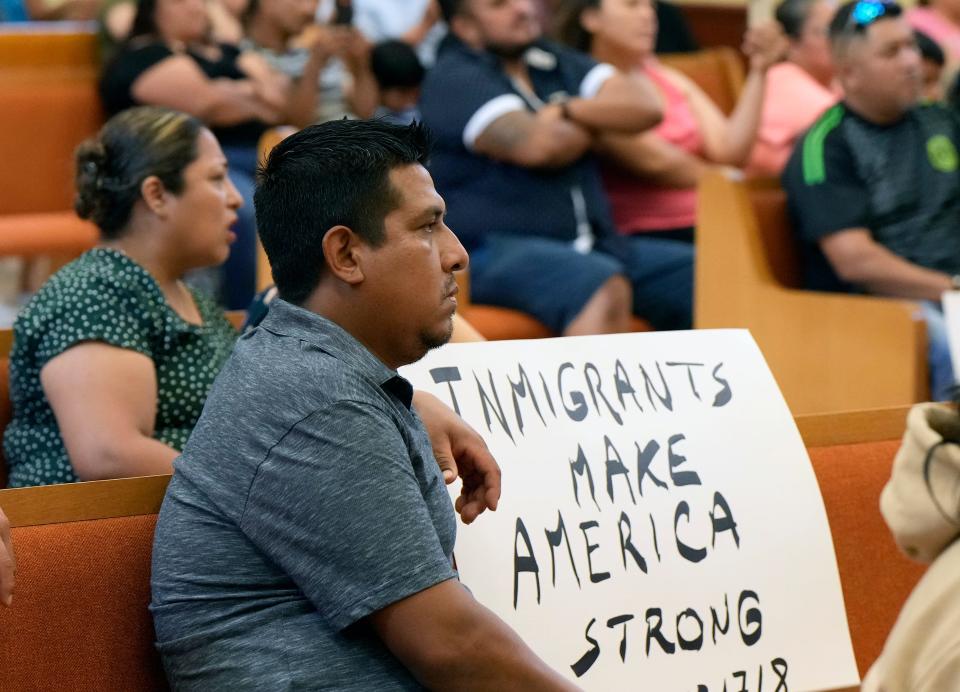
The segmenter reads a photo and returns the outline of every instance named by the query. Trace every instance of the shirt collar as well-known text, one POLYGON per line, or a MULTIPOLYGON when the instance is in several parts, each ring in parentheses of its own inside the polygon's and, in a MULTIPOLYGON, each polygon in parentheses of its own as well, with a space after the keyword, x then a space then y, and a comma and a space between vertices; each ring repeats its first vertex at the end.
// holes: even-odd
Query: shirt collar
POLYGON ((356 369, 386 391, 396 396, 407 409, 411 407, 413 391, 412 385, 395 371, 387 366, 374 355, 351 334, 334 322, 318 314, 277 298, 270 303, 267 315, 260 324, 261 328, 274 334, 296 338, 316 346, 324 352, 356 369))

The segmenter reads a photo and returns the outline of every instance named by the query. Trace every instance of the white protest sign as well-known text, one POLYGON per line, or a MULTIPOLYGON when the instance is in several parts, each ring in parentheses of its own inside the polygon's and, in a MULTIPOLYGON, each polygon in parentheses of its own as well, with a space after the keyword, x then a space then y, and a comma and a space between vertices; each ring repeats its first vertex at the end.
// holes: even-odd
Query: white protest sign
POLYGON ((960 373, 960 291, 947 291, 942 294, 941 302, 945 320, 949 350, 955 374, 960 373))
POLYGON ((412 383, 451 404, 484 436, 503 470, 503 492, 499 509, 460 529, 455 552, 462 579, 476 597, 510 624, 548 663, 588 690, 644 690, 689 692, 821 690, 855 686, 858 680, 827 519, 816 480, 794 422, 755 343, 746 331, 723 330, 619 335, 445 346, 401 371, 412 383))

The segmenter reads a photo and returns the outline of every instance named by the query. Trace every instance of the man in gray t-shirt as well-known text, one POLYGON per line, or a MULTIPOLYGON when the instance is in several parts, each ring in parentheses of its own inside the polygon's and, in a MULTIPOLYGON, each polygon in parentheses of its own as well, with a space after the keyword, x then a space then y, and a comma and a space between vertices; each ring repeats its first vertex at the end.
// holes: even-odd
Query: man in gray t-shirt
MULTIPOLYGON (((399 127, 380 122, 339 121, 307 128, 278 145, 264 168, 256 196, 258 226, 280 294, 259 328, 242 338, 214 385, 199 422, 180 457, 158 520, 152 571, 153 612, 159 649, 173 689, 203 690, 288 689, 393 690, 420 688, 569 689, 569 684, 542 663, 503 622, 476 602, 459 583, 452 562, 456 518, 419 412, 429 406, 395 370, 449 340, 456 306, 454 272, 466 268, 467 254, 443 220, 445 207, 424 167, 427 137, 421 126, 399 127)), ((466 509, 490 488, 469 480, 458 505, 467 521, 466 509)))

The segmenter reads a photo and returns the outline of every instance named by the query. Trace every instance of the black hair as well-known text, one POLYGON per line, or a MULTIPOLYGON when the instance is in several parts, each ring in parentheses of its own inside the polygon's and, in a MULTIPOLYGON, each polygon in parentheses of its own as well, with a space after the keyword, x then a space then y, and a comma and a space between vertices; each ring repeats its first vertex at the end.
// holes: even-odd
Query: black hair
POLYGON ((593 36, 582 26, 581 19, 583 12, 588 9, 599 7, 601 0, 563 0, 555 12, 553 24, 553 32, 555 39, 581 52, 590 53, 593 36))
POLYGON ((850 0, 838 8, 829 26, 829 37, 832 49, 835 55, 842 54, 852 39, 865 33, 865 29, 871 24, 880 20, 899 17, 903 11, 901 6, 894 2, 886 0, 878 0, 874 2, 870 0, 850 0), (858 22, 852 16, 859 5, 873 5, 882 6, 883 11, 866 22, 858 22))
POLYGON ((784 0, 777 7, 775 11, 775 18, 782 27, 785 34, 792 39, 800 39, 805 24, 809 15, 810 9, 820 0, 784 0))
POLYGON ((402 88, 412 88, 420 86, 425 76, 425 70, 418 57, 415 50, 408 44, 399 40, 387 40, 375 45, 371 52, 370 62, 372 71, 378 84, 381 89, 402 88))
POLYGON ((136 13, 129 33, 127 37, 127 42, 136 38, 146 36, 157 36, 159 33, 156 23, 156 18, 157 0, 137 0, 136 13))
POLYGON ((437 0, 444 20, 448 25, 454 17, 462 13, 467 0, 437 0))
POLYGON ((123 111, 112 117, 102 128, 98 134, 79 145, 75 155, 76 168, 75 179, 76 194, 74 206, 78 216, 95 222, 104 238, 113 239, 122 235, 130 219, 134 205, 141 197, 141 185, 148 176, 157 176, 170 193, 179 194, 183 189, 183 170, 197 158, 197 139, 204 125, 195 118, 180 112, 153 106, 140 106, 123 111))
POLYGON ((347 226, 375 248, 384 241, 384 217, 400 203, 398 191, 390 187, 389 172, 396 167, 417 164, 425 165, 429 154, 429 134, 423 125, 398 126, 379 120, 349 120, 344 119, 309 126, 285 139, 276 146, 258 172, 254 200, 258 233, 269 260, 280 298, 299 305, 311 295, 320 282, 325 265, 321 241, 327 230, 338 225, 347 226))
POLYGON ((941 46, 928 35, 918 30, 913 31, 916 43, 921 55, 922 59, 932 62, 942 68, 945 64, 945 54, 941 46))

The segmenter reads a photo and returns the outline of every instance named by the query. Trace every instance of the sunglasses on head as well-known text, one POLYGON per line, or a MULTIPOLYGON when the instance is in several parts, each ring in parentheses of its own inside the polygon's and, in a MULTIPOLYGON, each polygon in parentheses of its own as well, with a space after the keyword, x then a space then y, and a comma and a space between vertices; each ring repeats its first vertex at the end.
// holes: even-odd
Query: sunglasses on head
POLYGON ((854 6, 847 20, 845 29, 850 30, 861 31, 880 18, 886 16, 893 17, 898 16, 901 12, 900 6, 892 2, 885 2, 881 0, 859 0, 854 6))

